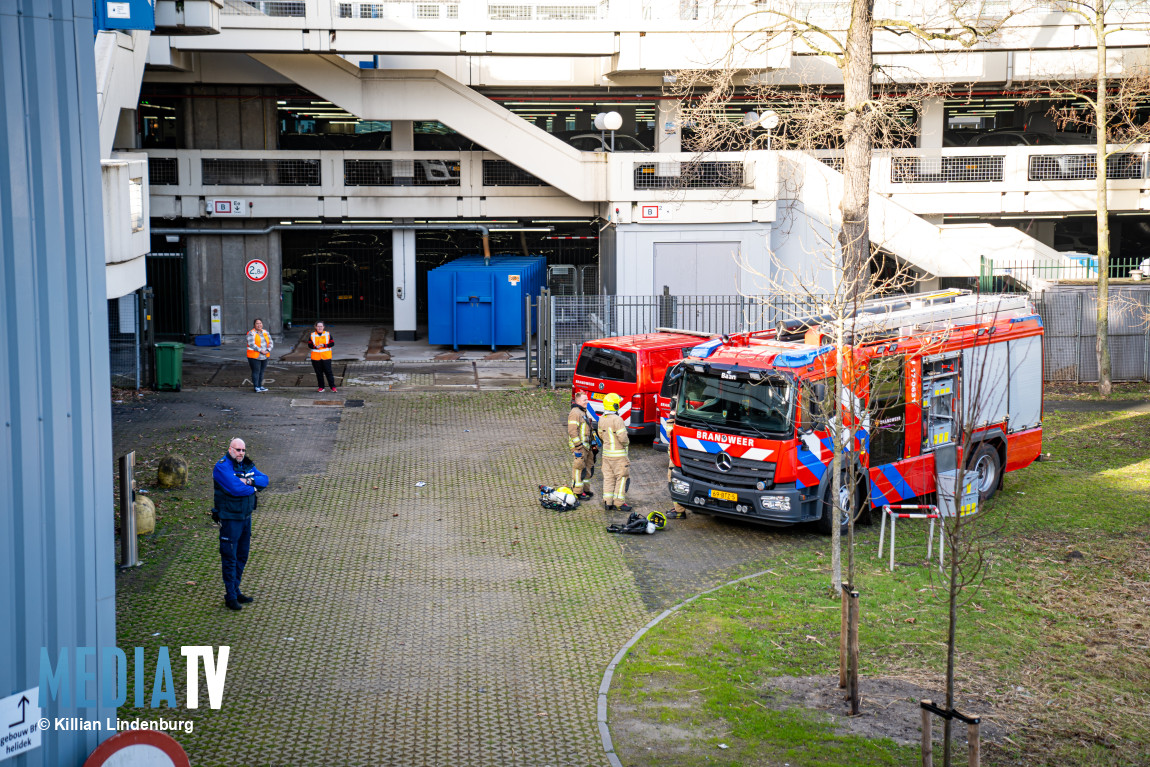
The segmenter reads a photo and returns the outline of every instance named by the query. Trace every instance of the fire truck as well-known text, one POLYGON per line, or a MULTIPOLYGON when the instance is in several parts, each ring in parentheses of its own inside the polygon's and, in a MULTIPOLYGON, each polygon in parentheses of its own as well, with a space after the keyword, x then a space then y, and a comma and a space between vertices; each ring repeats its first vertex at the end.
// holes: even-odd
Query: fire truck
POLYGON ((836 338, 843 342, 840 443, 843 447, 839 523, 844 528, 852 509, 867 517, 870 509, 934 494, 942 463, 966 465, 981 500, 988 500, 1001 485, 1004 473, 1029 466, 1041 454, 1043 324, 1025 295, 973 295, 969 291, 949 290, 868 301, 851 317, 811 316, 778 323, 775 329, 727 336, 694 347, 682 362, 675 407, 670 492, 675 501, 704 513, 777 525, 817 522, 824 533, 831 533, 834 515, 831 499, 832 421, 837 364, 836 338))

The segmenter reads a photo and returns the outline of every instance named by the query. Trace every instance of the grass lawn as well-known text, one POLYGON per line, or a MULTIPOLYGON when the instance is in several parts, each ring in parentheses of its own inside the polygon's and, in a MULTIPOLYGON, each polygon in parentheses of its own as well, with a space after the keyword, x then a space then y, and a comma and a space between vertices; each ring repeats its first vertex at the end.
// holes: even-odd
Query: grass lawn
MULTIPOLYGON (((981 588, 966 594, 959 612, 957 676, 958 709, 981 717, 1003 734, 996 743, 983 744, 983 765, 1150 765, 1150 492, 1150 414, 1110 412, 1047 413, 1043 448, 1051 459, 1006 476, 1005 487, 984 509, 979 524, 994 532, 988 551, 989 568, 981 588)), ((848 733, 823 712, 782 705, 772 678, 838 674, 839 608, 829 596, 829 539, 792 530, 787 550, 765 575, 714 591, 664 620, 640 641, 618 668, 611 690, 611 727, 625 765, 907 765, 918 763, 918 746, 848 733), (650 733, 647 739, 619 734, 650 733)), ((892 573, 877 559, 878 525, 858 529, 856 583, 861 593, 860 668, 864 714, 877 680, 906 680, 927 689, 939 703, 944 682, 946 625, 945 588, 936 567, 900 566, 892 573)), ((898 561, 922 560, 926 550, 922 523, 906 523, 900 531, 898 561)), ((918 706, 908 703, 906 716, 917 722, 918 706)), ((954 764, 966 764, 964 746, 954 764)))

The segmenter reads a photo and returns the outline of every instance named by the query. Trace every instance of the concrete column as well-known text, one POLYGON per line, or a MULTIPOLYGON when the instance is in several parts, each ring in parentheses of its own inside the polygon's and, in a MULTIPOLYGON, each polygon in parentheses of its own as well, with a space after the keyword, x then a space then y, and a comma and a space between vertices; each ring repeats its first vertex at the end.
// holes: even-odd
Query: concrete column
POLYGON ((394 306, 393 328, 396 341, 412 341, 416 339, 417 296, 416 261, 416 231, 411 229, 397 229, 392 231, 394 306))
POLYGON ((678 105, 677 101, 668 99, 660 99, 657 105, 655 139, 655 151, 660 152, 681 152, 681 126, 679 122, 678 105))
MULTIPOLYGON (((681 128, 677 101, 668 99, 662 99, 658 101, 655 124, 655 151, 662 153, 677 153, 681 151, 681 128)), ((680 162, 657 162, 656 167, 656 176, 678 176, 680 172, 680 162)))
POLYGON ((580 111, 575 113, 575 118, 576 130, 582 131, 585 130, 593 130, 593 122, 595 111, 591 108, 585 108, 580 111))
POLYGON ((940 97, 924 98, 920 112, 917 145, 919 149, 928 150, 927 155, 920 159, 919 172, 923 174, 938 174, 941 170, 941 150, 943 146, 943 137, 946 124, 944 100, 940 97))
MULTIPOLYGON (((413 121, 407 120, 392 120, 391 125, 391 150, 396 151, 414 151, 414 140, 413 121)), ((393 160, 392 176, 411 179, 414 175, 414 162, 410 160, 393 160)))
POLYGON ((940 97, 932 97, 924 99, 921 107, 917 145, 921 149, 941 149, 943 145, 943 135, 945 128, 945 115, 944 100, 940 97))
POLYGON ((636 107, 628 105, 626 106, 616 106, 611 108, 618 112, 622 118, 622 125, 619 132, 633 137, 637 134, 636 117, 636 107))

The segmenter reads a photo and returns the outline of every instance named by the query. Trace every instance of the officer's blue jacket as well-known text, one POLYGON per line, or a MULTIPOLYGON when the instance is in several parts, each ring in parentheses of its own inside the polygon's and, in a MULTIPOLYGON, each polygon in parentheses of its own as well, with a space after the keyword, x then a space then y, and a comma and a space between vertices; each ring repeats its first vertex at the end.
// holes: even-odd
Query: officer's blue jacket
POLYGON ((244 460, 238 464, 226 453, 213 468, 213 478, 215 486, 214 503, 221 519, 240 520, 248 518, 256 507, 257 501, 257 488, 266 488, 269 483, 268 477, 256 468, 254 462, 245 456, 244 460), (251 478, 254 485, 248 485, 241 480, 245 477, 251 478))

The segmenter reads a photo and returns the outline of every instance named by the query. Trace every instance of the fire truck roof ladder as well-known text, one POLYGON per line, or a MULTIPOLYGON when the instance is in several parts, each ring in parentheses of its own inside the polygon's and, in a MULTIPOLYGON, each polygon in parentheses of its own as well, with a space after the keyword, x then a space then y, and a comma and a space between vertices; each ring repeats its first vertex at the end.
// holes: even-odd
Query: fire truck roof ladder
POLYGON ((917 296, 906 296, 903 301, 885 304, 885 311, 872 312, 841 320, 849 334, 878 337, 915 330, 921 331, 968 325, 1024 316, 1032 312, 1028 297, 1020 294, 995 294, 975 295, 963 290, 959 295, 938 300, 931 293, 923 296, 929 300, 920 301, 917 296))

